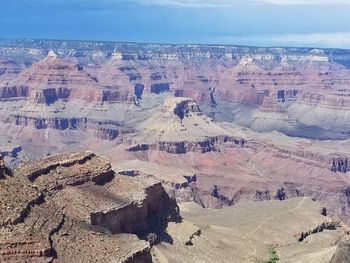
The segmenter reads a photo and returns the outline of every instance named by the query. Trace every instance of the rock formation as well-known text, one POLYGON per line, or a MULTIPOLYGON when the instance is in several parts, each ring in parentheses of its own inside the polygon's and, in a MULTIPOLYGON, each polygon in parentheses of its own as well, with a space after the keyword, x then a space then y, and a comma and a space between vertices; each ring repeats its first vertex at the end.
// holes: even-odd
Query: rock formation
POLYGON ((126 95, 117 90, 109 89, 100 84, 95 77, 84 71, 81 66, 70 61, 60 59, 51 50, 46 58, 34 63, 30 68, 22 72, 15 78, 9 82, 7 86, 3 87, 3 94, 2 98, 28 97, 28 99, 35 103, 43 103, 49 105, 54 103, 59 100, 64 100, 79 99, 91 101, 127 101, 126 95))
MULTIPOLYGON (((166 94, 178 97, 188 97, 197 101, 204 113, 220 121, 232 121, 259 131, 269 131, 278 130, 289 135, 326 139, 340 139, 348 137, 348 99, 349 91, 347 87, 350 81, 348 77, 349 52, 345 50, 327 50, 300 48, 282 48, 278 49, 228 46, 184 45, 150 45, 118 43, 68 42, 52 41, 19 40, 0 42, 0 60, 4 66, 0 68, 0 82, 0 96, 3 101, 28 100, 32 103, 53 105, 58 102, 66 104, 75 99, 99 103, 133 103, 139 107, 148 107, 147 97, 166 94), (30 65, 27 70, 23 65, 30 65)), ((71 117, 78 118, 82 116, 71 116, 82 112, 65 105, 71 117)), ((115 118, 106 113, 103 120, 111 121, 115 118)), ((27 116, 33 109, 27 109, 23 115, 27 116)), ((107 133, 104 138, 112 138, 107 133)), ((36 113, 35 118, 43 117, 36 113)))
POLYGON ((348 162, 347 158, 343 159, 339 158, 337 160, 334 158, 333 158, 331 167, 331 171, 337 173, 335 172, 347 173, 350 169, 348 166, 348 162))
POLYGON ((2 155, 1 154, 0 152, 0 178, 3 178, 5 175, 6 168, 4 160, 2 155))
POLYGON ((204 153, 218 150, 217 145, 226 143, 241 146, 245 144, 243 138, 237 138, 228 130, 218 125, 211 119, 202 113, 197 103, 193 99, 178 97, 167 97, 162 105, 158 107, 158 111, 150 117, 137 124, 136 128, 137 130, 134 139, 134 146, 127 148, 132 152, 154 150, 163 151, 175 154, 184 154, 188 152, 197 152, 204 153))
POLYGON ((34 262, 85 262, 93 260, 98 262, 116 260, 116 262, 151 262, 150 248, 149 244, 138 239, 133 233, 145 238, 149 232, 159 234, 169 221, 179 220, 178 209, 175 201, 169 198, 160 183, 150 181, 146 182, 126 177, 115 176, 108 161, 90 152, 60 155, 48 157, 38 161, 25 164, 15 170, 13 176, 0 180, 1 205, 0 222, 0 262, 9 262, 27 261, 34 262))
MULTIPOLYGON (((69 230, 75 231, 86 261, 90 258, 93 246, 101 246, 107 251, 105 261, 109 260, 116 246, 124 255, 149 258, 150 245, 139 240, 131 232, 154 243, 164 239, 163 229, 167 221, 176 219, 176 204, 168 198, 160 185, 148 181, 154 178, 162 182, 168 195, 181 202, 191 201, 207 208, 221 208, 237 205, 242 201, 285 201, 297 197, 309 197, 321 203, 328 215, 349 225, 350 201, 349 176, 350 84, 350 52, 346 50, 329 50, 302 48, 261 48, 212 45, 170 45, 66 41, 28 40, 0 41, 0 142, 7 165, 17 168, 13 175, 1 175, 0 182, 11 200, 4 199, 4 213, 0 214, 5 229, 12 228, 11 233, 33 233, 15 229, 33 224, 41 213, 58 214, 49 222, 42 222, 41 237, 34 236, 33 243, 23 244, 25 237, 19 240, 25 251, 50 258, 56 253, 65 262, 74 262, 79 260, 69 247, 69 230), (36 160, 53 153, 87 150, 104 154, 118 171, 118 177, 111 171, 108 162, 88 153, 65 157, 67 162, 55 157, 42 162, 21 166, 25 161, 36 160), (126 251, 119 241, 122 235, 134 245, 136 253, 126 251), (152 196, 162 200, 157 208, 151 205, 152 196), (12 195, 15 181, 18 185, 19 197, 12 195), (93 240, 90 246, 82 247, 87 239, 93 240)), ((180 243, 196 244, 197 228, 177 225, 174 229, 184 229, 185 235, 180 243)), ((5 251, 14 246, 6 240, 5 251)), ((310 234, 316 227, 304 230, 310 234)))
POLYGON ((5 164, 4 158, 1 152, 0 153, 0 179, 4 179, 7 176, 12 176, 12 172, 5 164))

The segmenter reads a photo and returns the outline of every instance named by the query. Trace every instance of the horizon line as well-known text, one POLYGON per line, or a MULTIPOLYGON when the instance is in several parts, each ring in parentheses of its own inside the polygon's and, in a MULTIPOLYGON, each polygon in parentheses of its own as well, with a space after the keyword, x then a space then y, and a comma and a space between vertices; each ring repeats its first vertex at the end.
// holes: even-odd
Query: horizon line
POLYGON ((345 50, 350 51, 350 48, 325 47, 309 46, 265 46, 237 44, 229 44, 197 43, 193 42, 185 43, 178 43, 156 42, 150 42, 124 41, 106 40, 72 39, 49 38, 29 37, 0 37, 0 43, 3 41, 29 40, 44 41, 55 41, 60 42, 58 41, 77 42, 92 42, 99 43, 122 44, 146 45, 155 45, 164 46, 168 45, 173 46, 188 46, 192 45, 203 46, 210 46, 217 47, 221 46, 228 47, 253 48, 260 48, 275 49, 279 48, 294 49, 308 49, 313 50, 311 49, 330 50, 345 50))

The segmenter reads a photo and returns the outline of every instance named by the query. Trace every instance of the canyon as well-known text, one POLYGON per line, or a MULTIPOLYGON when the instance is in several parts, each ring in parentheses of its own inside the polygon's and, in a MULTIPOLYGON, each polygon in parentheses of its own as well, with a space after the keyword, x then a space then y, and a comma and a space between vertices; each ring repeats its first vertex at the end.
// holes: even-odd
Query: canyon
POLYGON ((299 254, 298 249, 304 250, 303 255, 311 256, 315 262, 327 262, 343 245, 339 247, 334 243, 346 235, 346 230, 335 221, 321 213, 322 206, 308 198, 295 198, 284 202, 272 201, 261 203, 241 203, 233 209, 229 207, 219 210, 209 210, 194 203, 186 202, 181 204, 181 214, 176 200, 170 197, 159 181, 146 177, 115 174, 107 160, 90 152, 78 152, 51 156, 21 165, 12 172, 4 172, 0 182, 1 197, 0 204, 0 262, 134 262, 139 263, 162 262, 211 262, 218 259, 222 262, 245 262, 267 257, 269 247, 278 243, 280 256, 290 260, 295 257, 291 253, 299 254), (261 243, 261 237, 266 237, 265 231, 275 232, 268 241, 261 243), (323 247, 327 247, 327 251, 319 252, 323 247), (278 228, 283 228, 282 233, 278 233, 278 228), (221 242, 226 237, 230 242, 221 242))
POLYGON ((340 259, 349 246, 346 229, 350 222, 350 185, 348 161, 350 157, 350 51, 337 49, 293 48, 267 48, 217 45, 171 45, 127 43, 18 39, 0 41, 0 147, 6 167, 0 163, 0 181, 5 213, 1 213, 2 231, 10 238, 1 242, 2 256, 9 260, 14 254, 24 258, 34 255, 38 261, 83 262, 105 248, 105 258, 96 261, 138 262, 187 262, 212 262, 219 252, 214 248, 223 244, 217 237, 225 236, 224 248, 243 251, 236 243, 240 240, 248 249, 243 255, 223 253, 221 262, 252 262, 267 259, 270 246, 275 246, 281 262, 305 262, 314 256, 317 263, 340 259), (257 241, 285 228, 287 239, 281 235, 263 245, 257 241), (75 254, 70 244, 74 235, 82 253, 75 254), (264 230, 248 234, 260 225, 263 221, 264 230), (9 193, 19 188, 17 197, 9 193), (83 247, 87 240, 92 240, 89 246, 83 247), (121 245, 126 242, 130 245, 130 249, 121 245), (121 249, 117 254, 113 246, 121 249), (209 237, 209 246, 204 239, 209 237), (46 214, 51 220, 45 221, 46 214))

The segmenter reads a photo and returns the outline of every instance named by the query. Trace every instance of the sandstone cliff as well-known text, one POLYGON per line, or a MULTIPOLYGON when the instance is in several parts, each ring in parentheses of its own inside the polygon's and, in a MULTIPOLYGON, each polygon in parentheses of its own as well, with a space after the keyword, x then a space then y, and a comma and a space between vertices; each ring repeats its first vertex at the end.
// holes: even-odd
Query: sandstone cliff
MULTIPOLYGON (((348 102, 349 67, 350 55, 347 50, 328 50, 304 48, 262 48, 229 46, 137 44, 123 43, 101 43, 78 41, 42 41, 26 39, 28 40, 4 41, 0 42, 0 59, 3 65, 0 69, 0 90, 0 95, 3 101, 8 101, 28 99, 33 103, 53 104, 54 102, 81 99, 92 102, 111 103, 133 103, 141 108, 148 103, 142 99, 152 95, 172 94, 177 97, 188 97, 197 101, 205 114, 209 115, 220 121, 233 121, 260 131, 270 131, 277 130, 292 135, 320 138, 347 138, 346 133, 349 129, 348 102)), ((110 138, 108 134, 102 137, 110 138)))
POLYGON ((150 232, 157 233, 170 222, 179 218, 176 202, 169 198, 159 182, 144 182, 115 175, 108 161, 90 152, 60 155, 48 157, 38 161, 25 164, 16 169, 12 175, 0 179, 1 204, 0 223, 0 262, 85 262, 93 260, 99 262, 111 261, 122 262, 151 262, 150 244, 137 238, 136 234, 145 239, 150 232))

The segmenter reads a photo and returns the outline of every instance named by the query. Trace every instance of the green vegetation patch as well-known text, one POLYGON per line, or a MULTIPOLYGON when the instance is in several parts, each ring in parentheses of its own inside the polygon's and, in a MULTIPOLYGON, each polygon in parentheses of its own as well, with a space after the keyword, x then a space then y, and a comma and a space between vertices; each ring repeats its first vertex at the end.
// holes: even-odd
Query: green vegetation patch
POLYGON ((268 260, 261 261, 260 263, 275 263, 279 261, 279 257, 276 249, 271 249, 270 254, 270 256, 268 260))

